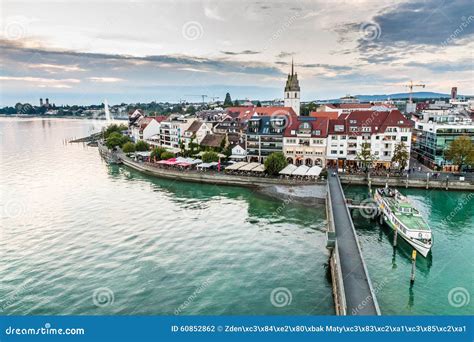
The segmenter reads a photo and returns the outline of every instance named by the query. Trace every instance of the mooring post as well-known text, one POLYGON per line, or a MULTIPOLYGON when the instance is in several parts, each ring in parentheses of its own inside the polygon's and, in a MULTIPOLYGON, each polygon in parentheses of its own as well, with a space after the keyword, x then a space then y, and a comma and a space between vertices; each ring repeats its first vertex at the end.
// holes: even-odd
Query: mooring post
POLYGON ((427 190, 429 187, 429 172, 427 172, 426 187, 427 190))
POLYGON ((413 284, 415 280, 416 262, 416 257, 417 253, 415 249, 414 249, 412 253, 412 265, 411 274, 410 283, 413 284))
POLYGON ((408 181, 409 175, 407 172, 406 179, 406 188, 408 188, 408 181))
POLYGON ((396 224, 395 226, 395 230, 394 234, 393 247, 396 247, 397 246, 397 242, 398 230, 396 224))
POLYGON ((446 179, 446 190, 449 190, 449 177, 447 174, 446 179))

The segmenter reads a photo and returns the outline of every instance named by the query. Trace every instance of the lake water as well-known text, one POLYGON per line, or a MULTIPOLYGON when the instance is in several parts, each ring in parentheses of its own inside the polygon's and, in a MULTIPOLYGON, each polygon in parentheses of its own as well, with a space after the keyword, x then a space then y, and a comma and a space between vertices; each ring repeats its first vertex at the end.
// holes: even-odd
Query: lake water
POLYGON ((108 166, 100 158, 97 149, 80 144, 65 144, 64 139, 83 137, 101 128, 102 122, 60 119, 0 119, 1 147, 1 188, 2 220, 0 246, 0 314, 38 315, 43 314, 120 314, 127 315, 218 314, 241 315, 250 314, 289 315, 334 314, 333 301, 326 266, 328 255, 325 245, 325 208, 304 208, 264 197, 247 189, 175 182, 148 177, 125 167, 108 166))
MULTIPOLYGON (((100 130, 104 122, 58 119, 1 119, 0 121, 1 149, 0 199, 2 219, 0 234, 0 314, 17 315, 117 314, 126 315, 220 314, 319 315, 334 314, 331 287, 327 277, 328 252, 325 247, 325 207, 309 208, 268 198, 247 189, 176 182, 149 177, 122 166, 108 166, 100 158, 96 148, 65 143, 65 139, 78 138, 100 130)), ((410 287, 411 249, 400 239, 396 250, 392 248, 392 233, 385 227, 354 212, 354 221, 370 275, 383 314, 473 314, 474 196, 467 192, 448 192, 440 190, 402 189, 429 220, 434 236, 434 244, 431 257, 417 259, 415 284, 410 287)), ((368 195, 366 188, 345 186, 346 197, 363 199, 368 195)))

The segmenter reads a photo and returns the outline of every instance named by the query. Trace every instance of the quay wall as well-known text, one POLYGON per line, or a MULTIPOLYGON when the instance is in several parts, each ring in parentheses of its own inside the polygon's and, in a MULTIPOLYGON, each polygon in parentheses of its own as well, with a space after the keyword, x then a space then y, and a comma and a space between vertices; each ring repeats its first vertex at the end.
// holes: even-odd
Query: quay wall
MULTIPOLYGON (((403 177, 391 177, 387 179, 386 177, 371 177, 370 179, 371 185, 380 186, 384 186, 388 182, 389 186, 397 187, 434 189, 453 190, 461 190, 474 191, 474 183, 470 181, 449 180, 447 183, 446 180, 438 180, 430 179, 429 181, 420 179, 407 179, 403 177)), ((345 184, 364 185, 368 185, 368 177, 361 175, 349 175, 339 174, 341 183, 345 184)))
POLYGON ((169 179, 184 181, 188 182, 205 183, 217 185, 239 186, 253 188, 271 185, 300 185, 321 184, 325 184, 325 181, 299 181, 291 179, 286 179, 259 177, 233 175, 211 172, 195 172, 177 171, 170 169, 162 169, 154 167, 145 163, 136 162, 127 157, 121 156, 123 164, 141 172, 154 176, 169 179))

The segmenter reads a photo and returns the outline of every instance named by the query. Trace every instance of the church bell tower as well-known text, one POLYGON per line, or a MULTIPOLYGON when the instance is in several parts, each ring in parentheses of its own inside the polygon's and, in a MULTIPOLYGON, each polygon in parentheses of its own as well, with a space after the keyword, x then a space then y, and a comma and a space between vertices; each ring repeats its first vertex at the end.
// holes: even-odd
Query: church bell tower
POLYGON ((294 64, 292 59, 291 70, 291 74, 288 74, 288 78, 285 86, 284 93, 284 107, 292 107, 296 114, 300 117, 300 88, 297 76, 297 73, 294 72, 294 64))

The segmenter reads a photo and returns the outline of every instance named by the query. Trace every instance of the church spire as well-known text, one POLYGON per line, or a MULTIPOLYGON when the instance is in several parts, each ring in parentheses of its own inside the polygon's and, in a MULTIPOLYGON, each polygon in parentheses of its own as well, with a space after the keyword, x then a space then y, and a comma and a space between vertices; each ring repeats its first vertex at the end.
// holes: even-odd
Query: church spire
POLYGON ((292 57, 291 72, 291 76, 295 75, 294 74, 294 66, 293 57, 292 57))

